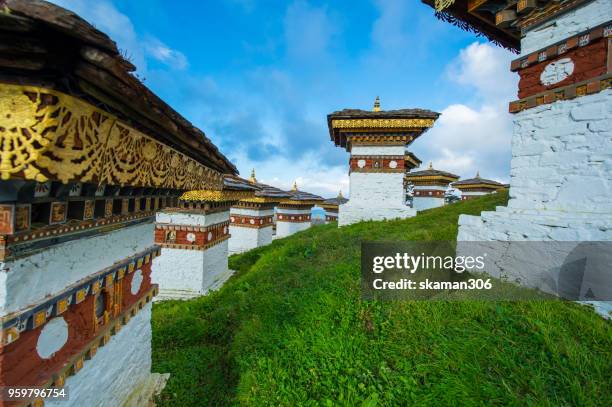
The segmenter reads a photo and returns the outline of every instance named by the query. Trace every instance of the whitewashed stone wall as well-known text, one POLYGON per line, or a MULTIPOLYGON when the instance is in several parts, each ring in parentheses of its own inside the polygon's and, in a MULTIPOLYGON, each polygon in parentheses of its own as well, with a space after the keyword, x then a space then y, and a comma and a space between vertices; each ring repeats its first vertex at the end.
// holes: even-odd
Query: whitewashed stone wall
POLYGON ((308 229, 311 225, 310 222, 303 222, 299 223, 295 222, 289 222, 277 221, 276 237, 279 238, 286 237, 298 232, 308 229))
MULTIPOLYGON (((308 229, 311 225, 311 221, 299 222, 286 222, 277 218, 276 227, 276 238, 280 238, 288 236, 300 231, 308 229)), ((288 216, 311 215, 311 209, 294 209, 276 208, 277 215, 290 215, 288 216)))
POLYGON ((596 94, 528 109, 516 115, 512 149, 510 192, 511 198, 507 208, 498 208, 496 212, 484 212, 481 217, 461 215, 458 240, 612 240, 612 90, 607 90, 596 94))
POLYGON ((154 223, 144 223, 103 234, 59 244, 27 257, 0 263, 0 317, 40 301, 47 296, 58 293, 70 285, 117 262, 144 250, 154 245, 154 223))
MULTIPOLYGON (((413 198, 413 208, 419 211, 438 207, 445 206, 444 197, 415 196, 413 198)), ((447 189, 445 187, 437 186, 415 186, 414 189, 415 191, 420 190, 435 190, 444 191, 447 189)))
POLYGON ((352 172, 349 177, 350 183, 350 199, 348 203, 339 206, 339 226, 346 225, 366 220, 379 220, 410 217, 416 215, 416 210, 405 205, 405 192, 403 184, 404 173, 366 173, 352 172))
MULTIPOLYGON (((272 225, 262 228, 242 227, 230 224, 229 254, 244 252, 260 246, 264 246, 271 243, 273 239, 273 230, 272 225)), ((274 216, 274 209, 270 209, 260 210, 256 209, 236 208, 231 207, 230 215, 237 215, 261 217, 268 216, 274 216)))
MULTIPOLYGON (((155 297, 155 301, 170 299, 185 299, 203 295, 212 289, 219 287, 232 274, 228 268, 228 239, 205 250, 194 250, 167 248, 162 247, 161 255, 155 258, 152 265, 152 282, 159 285, 159 294, 155 297)), ((207 214, 169 212, 157 212, 157 222, 193 226, 208 226, 229 220, 229 211, 207 214)))
POLYGON ((351 149, 351 155, 384 155, 403 156, 405 153, 405 146, 353 146, 351 149))
MULTIPOLYGON (((512 142, 510 197, 508 207, 499 207, 493 212, 483 212, 480 217, 463 215, 459 218, 458 241, 612 241, 612 90, 608 89, 599 93, 556 102, 526 110, 514 115, 514 131, 512 142)), ((524 55, 612 19, 612 9, 610 0, 595 0, 576 10, 562 15, 554 21, 530 30, 521 42, 524 55)), ((527 285, 538 287, 539 282, 527 273, 517 271, 515 276, 505 276, 527 285)))
POLYGON ((257 247, 264 246, 271 243, 273 238, 273 230, 272 225, 261 228, 252 228, 230 225, 230 231, 231 237, 229 240, 229 253, 231 254, 244 252, 253 249, 257 247))
POLYGON ((122 406, 125 400, 149 378, 151 369, 151 302, 141 309, 105 346, 99 348, 95 356, 84 364, 82 369, 76 375, 67 378, 66 385, 69 389, 69 399, 65 401, 45 400, 45 406, 62 407, 79 407, 83 406, 102 407, 117 407, 122 406))
POLYGON ((521 41, 521 55, 522 57, 546 46, 560 41, 608 21, 612 20, 612 2, 609 0, 595 0, 583 6, 561 15, 553 21, 547 21, 530 29, 521 41))

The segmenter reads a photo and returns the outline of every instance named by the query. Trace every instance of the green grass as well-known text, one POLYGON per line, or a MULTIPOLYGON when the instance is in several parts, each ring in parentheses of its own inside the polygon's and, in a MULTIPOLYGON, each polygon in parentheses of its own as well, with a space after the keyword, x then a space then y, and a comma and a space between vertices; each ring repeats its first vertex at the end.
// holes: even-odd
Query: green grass
POLYGON ((230 267, 239 271, 222 289, 209 296, 186 302, 169 302, 153 305, 153 371, 172 373, 158 404, 163 406, 240 405, 324 406, 427 405, 532 405, 567 406, 612 405, 612 330, 610 324, 582 305, 558 301, 506 302, 367 302, 360 300, 360 278, 359 249, 361 240, 455 240, 459 213, 477 214, 506 203, 507 194, 497 194, 428 211, 412 219, 382 222, 366 222, 339 229, 334 225, 319 226, 230 259, 230 267))

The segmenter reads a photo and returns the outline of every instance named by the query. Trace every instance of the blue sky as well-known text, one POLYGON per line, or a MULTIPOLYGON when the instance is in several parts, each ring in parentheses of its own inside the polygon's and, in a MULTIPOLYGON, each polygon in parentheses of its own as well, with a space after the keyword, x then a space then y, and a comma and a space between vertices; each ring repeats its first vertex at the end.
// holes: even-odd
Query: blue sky
POLYGON ((509 63, 514 56, 450 25, 436 20, 431 9, 416 0, 290 1, 255 0, 179 1, 146 0, 53 0, 58 4, 74 11, 111 36, 138 67, 138 74, 150 88, 207 134, 247 177, 254 166, 261 181, 288 189, 296 179, 300 188, 329 197, 341 190, 348 196, 348 154, 329 141, 325 114, 345 108, 371 109, 375 96, 380 96, 383 109, 419 107, 443 112, 436 126, 410 147, 425 164, 432 160, 434 167, 470 177, 479 169, 482 176, 503 181, 509 180, 511 121, 506 104, 515 97, 517 77, 509 71, 509 63))

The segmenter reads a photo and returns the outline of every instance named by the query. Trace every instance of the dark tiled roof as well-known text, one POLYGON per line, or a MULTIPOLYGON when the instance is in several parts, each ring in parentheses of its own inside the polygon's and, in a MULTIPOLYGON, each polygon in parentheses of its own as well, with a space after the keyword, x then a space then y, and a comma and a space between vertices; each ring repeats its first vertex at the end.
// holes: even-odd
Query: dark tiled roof
POLYGON ((443 176, 451 178, 459 179, 459 176, 448 172, 432 169, 427 169, 425 170, 408 172, 405 177, 431 176, 443 176))
POLYGON ((328 121, 331 125, 331 119, 357 119, 361 118, 368 119, 382 118, 389 119, 396 118, 400 119, 407 118, 429 118, 436 119, 439 117, 440 113, 424 109, 416 108, 412 109, 384 110, 378 111, 372 111, 357 109, 346 109, 334 112, 328 115, 328 121))
POLYGON ((320 196, 303 191, 295 190, 290 190, 292 191, 287 191, 289 195, 289 199, 297 201, 324 201, 324 198, 320 197, 320 196))
POLYGON ((291 197, 289 193, 278 188, 265 184, 259 183, 254 184, 260 189, 255 192, 255 196, 258 197, 283 198, 291 197))
POLYGON ((256 191, 258 187, 247 180, 235 175, 225 175, 224 178, 224 189, 231 190, 256 191))
POLYGON ((475 184, 485 184, 500 187, 504 187, 504 184, 500 183, 496 181, 477 177, 478 178, 474 178, 457 181, 452 184, 454 186, 468 185, 475 184))
POLYGON ((323 204, 330 205, 339 205, 347 203, 350 200, 342 196, 338 196, 333 198, 327 199, 323 202, 323 204))
POLYGON ((42 86, 78 97, 116 116, 133 127, 191 157, 202 164, 223 173, 236 175, 237 169, 202 132, 147 88, 134 73, 136 67, 121 54, 115 42, 92 25, 71 11, 41 0, 0 0, 0 29, 5 44, 0 64, 3 81, 35 86, 42 86))

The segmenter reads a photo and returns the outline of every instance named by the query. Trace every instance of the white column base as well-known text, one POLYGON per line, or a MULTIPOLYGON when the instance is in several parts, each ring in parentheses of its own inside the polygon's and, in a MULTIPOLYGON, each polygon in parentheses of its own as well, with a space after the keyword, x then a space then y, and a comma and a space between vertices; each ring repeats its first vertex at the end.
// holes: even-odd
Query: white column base
POLYGON ((445 203, 444 198, 424 197, 413 197, 413 208, 419 211, 440 207, 444 206, 445 203))
POLYGON ((49 399, 45 401, 45 406, 64 407, 96 406, 105 407, 116 407, 121 406, 128 400, 135 390, 141 388, 150 380, 151 370, 151 303, 149 303, 132 318, 105 346, 101 347, 93 358, 85 363, 83 367, 77 374, 66 379, 66 385, 69 389, 69 399, 56 401, 49 399))
POLYGON ((192 250, 161 248, 161 256, 154 259, 152 267, 152 279, 154 283, 159 284, 159 293, 155 300, 192 298, 204 295, 212 288, 219 286, 219 281, 227 281, 229 271, 228 266, 228 239, 206 250, 192 250))
POLYGON ((418 214, 416 210, 405 205, 378 207, 368 207, 352 205, 350 200, 347 204, 341 205, 340 204, 338 222, 339 226, 344 226, 363 221, 378 221, 412 217, 418 214))
POLYGON ((276 238, 281 238, 289 236, 300 231, 308 229, 311 225, 310 221, 306 222, 286 222, 277 220, 276 229, 276 238))
MULTIPOLYGON (((461 215, 459 219, 458 244, 458 251, 462 250, 461 242, 477 242, 478 247, 482 246, 484 252, 491 258, 503 254, 504 246, 489 243, 496 241, 529 241, 538 242, 547 241, 570 242, 593 241, 612 241, 612 214, 571 213, 559 211, 541 210, 517 210, 499 206, 495 212, 482 212, 481 216, 461 215)), ((532 272, 542 262, 550 267, 550 262, 555 260, 534 252, 527 258, 516 258, 515 267, 507 267, 502 271, 492 268, 493 277, 502 278, 529 287, 551 292, 547 288, 548 284, 541 272, 532 272), (504 275, 495 275, 497 270, 504 275)), ((560 263, 570 252, 570 247, 558 246, 563 253, 557 253, 555 257, 560 263)), ((605 308, 596 306, 596 310, 605 308)), ((475 250, 471 245, 468 250, 475 250)), ((534 251, 538 250, 534 244, 534 251)))
POLYGON ((245 252, 255 248, 271 244, 273 231, 272 225, 266 227, 260 228, 245 227, 230 225, 229 254, 233 254, 245 252))

